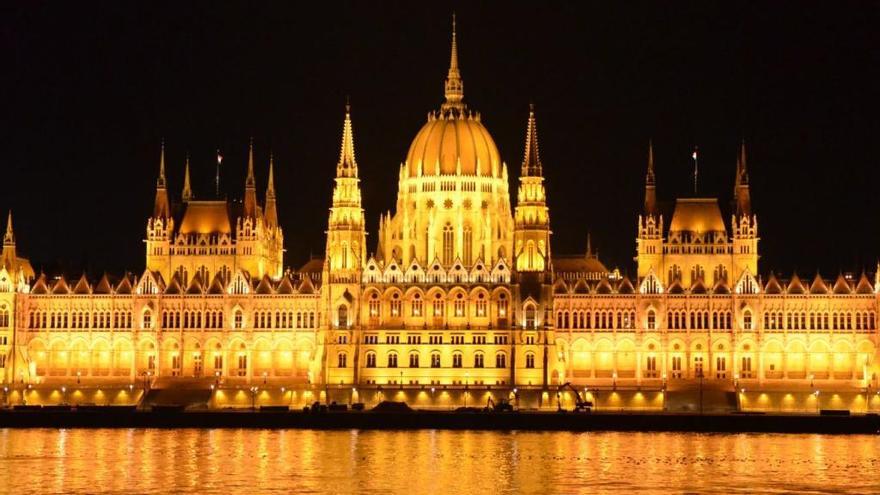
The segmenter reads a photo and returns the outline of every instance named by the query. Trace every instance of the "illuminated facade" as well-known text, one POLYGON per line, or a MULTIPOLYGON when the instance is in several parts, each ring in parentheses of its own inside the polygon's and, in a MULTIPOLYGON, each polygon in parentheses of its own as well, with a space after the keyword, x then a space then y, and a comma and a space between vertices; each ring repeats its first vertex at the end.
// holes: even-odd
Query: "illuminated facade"
POLYGON ((726 223, 715 198, 679 198, 667 217, 657 204, 653 152, 649 149, 643 213, 637 218, 637 278, 630 280, 606 269, 589 247, 585 256, 554 255, 534 108, 530 109, 515 207, 511 208, 508 170, 479 113, 466 107, 453 30, 451 61, 445 85, 445 101, 416 135, 398 172, 399 193, 394 211, 381 215, 375 256, 369 257, 350 109, 346 111, 327 230, 325 256, 293 271, 282 270, 283 236, 278 217, 271 159, 268 184, 262 204, 257 199, 252 146, 242 203, 195 198, 190 187, 188 163, 180 203, 169 201, 163 148, 154 209, 146 230, 146 270, 140 275, 96 280, 36 277, 27 262, 17 256, 10 215, 4 240, 0 278, 0 362, 6 384, 130 384, 144 377, 164 383, 270 383, 291 388, 316 384, 359 388, 484 387, 497 390, 553 390, 567 381, 579 387, 641 387, 658 389, 703 378, 725 387, 740 383, 752 387, 815 383, 855 389, 876 386, 878 335, 876 318, 880 285, 865 276, 784 280, 758 276, 758 222, 751 206, 745 146, 737 159, 734 212, 726 223))

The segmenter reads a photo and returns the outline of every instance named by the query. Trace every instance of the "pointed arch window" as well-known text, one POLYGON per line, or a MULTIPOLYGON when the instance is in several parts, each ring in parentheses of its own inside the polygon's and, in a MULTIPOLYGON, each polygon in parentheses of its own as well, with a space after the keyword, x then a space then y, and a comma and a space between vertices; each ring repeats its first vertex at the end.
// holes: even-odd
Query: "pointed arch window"
POLYGON ((443 264, 448 265, 452 265, 454 258, 454 232, 451 224, 447 223, 443 229, 443 264))
POLYGON ((472 258, 473 248, 473 234, 470 225, 464 226, 463 235, 463 261, 466 266, 470 266, 473 262, 472 258))

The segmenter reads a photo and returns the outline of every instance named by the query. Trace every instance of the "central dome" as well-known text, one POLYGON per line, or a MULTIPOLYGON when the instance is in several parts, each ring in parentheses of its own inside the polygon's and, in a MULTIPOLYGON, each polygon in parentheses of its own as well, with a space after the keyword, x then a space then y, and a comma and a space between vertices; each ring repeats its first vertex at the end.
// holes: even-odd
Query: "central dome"
POLYGON ((462 175, 492 177, 498 175, 501 163, 498 150, 494 141, 488 131, 474 114, 456 111, 440 111, 439 115, 431 114, 428 121, 417 134, 409 149, 406 162, 409 177, 445 175, 462 175))

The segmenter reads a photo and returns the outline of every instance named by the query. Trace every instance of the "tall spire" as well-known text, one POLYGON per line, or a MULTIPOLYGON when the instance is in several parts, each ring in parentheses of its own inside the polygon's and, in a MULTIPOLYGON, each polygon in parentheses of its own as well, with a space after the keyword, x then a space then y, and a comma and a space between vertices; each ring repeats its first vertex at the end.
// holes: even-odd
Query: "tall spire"
POLYGON ((751 208, 749 182, 746 160, 746 153, 744 139, 737 159, 737 170, 735 184, 735 199, 737 216, 751 216, 751 208))
POLYGON ((187 152, 185 162, 185 173, 183 189, 181 197, 184 202, 188 202, 192 200, 193 194, 191 189, 190 174, 189 154, 187 152))
POLYGON ((266 194, 266 199, 275 199, 274 174, 274 158, 273 153, 270 152, 269 168, 268 177, 268 182, 266 194))
POLYGON ((159 175, 157 181, 157 188, 166 188, 165 167, 165 157, 164 138, 161 143, 160 160, 160 166, 159 175))
POLYGON ((647 170, 645 180, 645 192, 644 209, 646 215, 653 215, 657 214, 656 195, 656 187, 654 167, 654 160, 652 140, 649 140, 648 159, 647 170))
POLYGON ((6 228, 3 240, 3 245, 14 245, 15 243, 14 235, 13 230, 12 213, 11 208, 8 213, 6 228))
POLYGON ((354 143, 351 116, 351 107, 347 100, 345 108, 345 116, 341 146, 339 161, 337 165, 337 177, 357 177, 357 165, 355 155, 354 143))
POLYGON ((268 179, 268 183, 265 198, 265 209, 264 216, 266 224, 271 228, 277 226, 277 219, 276 198, 274 184, 274 158, 272 153, 270 153, 268 179))
POLYGON ((451 45, 450 64, 445 84, 445 95, 446 101, 442 106, 442 110, 451 109, 464 110, 464 104, 462 103, 463 97, 463 83, 459 69, 458 60, 456 22, 456 17, 453 12, 452 23, 452 38, 451 45))
POLYGON ((593 258, 594 254, 592 248, 591 238, 591 234, 589 231, 587 237, 586 258, 593 258))
POLYGON ((254 167, 253 146, 253 138, 251 137, 249 142, 248 163, 246 182, 246 187, 255 187, 254 167))
POLYGON ((154 204, 154 218, 166 218, 170 216, 170 210, 166 187, 165 168, 165 156, 164 139, 161 144, 160 159, 160 166, 159 175, 157 179, 156 192, 154 204))
POLYGON ((256 185, 255 186, 253 155, 253 138, 251 138, 249 143, 247 175, 245 186, 244 209, 244 214, 246 217, 255 218, 257 214, 256 185))
POLYGON ((530 104, 525 147, 524 158, 521 175, 526 176, 542 176, 542 164, 540 159, 536 123, 534 104, 530 104))

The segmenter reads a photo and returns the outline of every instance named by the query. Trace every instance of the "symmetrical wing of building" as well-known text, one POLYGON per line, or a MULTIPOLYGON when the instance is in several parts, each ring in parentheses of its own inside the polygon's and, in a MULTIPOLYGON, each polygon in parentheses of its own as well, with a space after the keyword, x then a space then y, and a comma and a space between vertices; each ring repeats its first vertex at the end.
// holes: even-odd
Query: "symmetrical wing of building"
POLYGON ((394 211, 381 216, 374 255, 369 257, 350 110, 346 109, 323 259, 313 259, 299 270, 283 270, 283 232, 279 221, 271 160, 265 194, 259 202, 251 146, 243 202, 197 198, 191 189, 188 162, 180 201, 169 200, 163 148, 153 213, 146 224, 146 267, 142 274, 92 279, 35 274, 27 261, 17 256, 11 214, 4 237, 0 275, 0 362, 6 384, 133 383, 145 376, 185 381, 204 377, 226 383, 323 384, 357 387, 439 387, 486 386, 492 389, 551 389, 568 382, 578 386, 653 386, 704 379, 755 384, 825 381, 844 387, 876 387, 878 286, 865 276, 805 279, 758 275, 758 220, 751 207, 745 146, 737 159, 732 215, 725 218, 716 198, 681 198, 665 214, 657 204, 653 155, 649 149, 643 211, 633 222, 637 235, 637 276, 632 279, 607 270, 590 248, 581 256, 554 256, 534 109, 530 110, 515 206, 511 205, 509 171, 479 114, 466 106, 454 32, 444 101, 417 133, 398 171, 399 191, 394 211))

